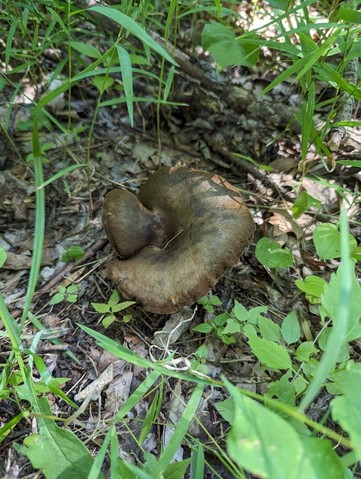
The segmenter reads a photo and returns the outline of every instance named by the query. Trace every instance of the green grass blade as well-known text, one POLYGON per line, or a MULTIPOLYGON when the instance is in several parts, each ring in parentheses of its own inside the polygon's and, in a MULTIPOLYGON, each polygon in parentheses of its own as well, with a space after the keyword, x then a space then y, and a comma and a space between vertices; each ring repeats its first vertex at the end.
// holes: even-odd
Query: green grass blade
POLYGON ((120 476, 119 463, 119 443, 116 430, 114 426, 114 424, 110 429, 110 470, 111 479, 118 479, 122 476, 120 476))
POLYGON ((301 128, 302 126, 301 151, 301 155, 302 161, 305 161, 308 150, 309 140, 310 142, 314 116, 315 104, 315 85, 312 80, 308 89, 307 100, 303 106, 301 128))
MULTIPOLYGON (((27 318, 36 288, 36 286, 39 275, 43 250, 45 227, 45 190, 42 188, 36 190, 35 196, 36 200, 35 228, 34 237, 32 263, 29 277, 29 281, 25 301, 24 307, 21 319, 21 325, 23 326, 27 318)), ((35 181, 36 189, 44 182, 43 171, 43 157, 41 153, 37 118, 34 123, 33 132, 33 151, 34 159, 35 181)))
POLYGON ((194 390, 190 398, 174 431, 174 433, 168 445, 161 455, 159 459, 158 463, 153 472, 155 477, 160 476, 170 463, 174 455, 181 444, 193 420, 202 397, 204 385, 198 384, 194 390))
POLYGON ((128 51, 118 45, 117 49, 121 72, 126 101, 129 117, 132 128, 134 124, 133 101, 133 77, 131 60, 128 51))
POLYGON ((30 413, 27 411, 23 411, 18 414, 18 415, 14 416, 11 420, 7 422, 4 426, 0 427, 0 442, 1 444, 6 437, 23 418, 26 418, 30 416, 30 413))
POLYGON ((158 53, 164 58, 171 63, 178 66, 171 56, 154 40, 133 20, 128 16, 113 8, 100 6, 98 7, 92 7, 89 9, 107 17, 114 21, 123 27, 139 39, 146 45, 158 53))
POLYGON ((0 318, 5 327, 12 345, 12 349, 18 349, 21 343, 19 333, 20 333, 19 328, 17 323, 11 315, 8 309, 3 296, 0 292, 0 318))
POLYGON ((204 469, 205 465, 204 450, 203 445, 199 443, 196 447, 192 452, 191 472, 190 479, 196 479, 204 477, 204 469))
MULTIPOLYGON (((146 378, 138 387, 122 406, 119 410, 115 417, 113 421, 113 425, 114 425, 123 419, 136 404, 141 401, 144 396, 148 393, 149 389, 153 386, 154 382, 158 379, 160 374, 154 371, 152 371, 146 378)), ((103 441, 102 446, 97 455, 88 476, 88 479, 97 479, 100 469, 105 457, 108 447, 109 443, 112 438, 112 426, 108 431, 106 436, 103 441)))
POLYGON ((156 421, 161 409, 164 400, 163 391, 161 387, 156 393, 151 403, 148 411, 143 423, 143 426, 138 438, 139 444, 142 445, 151 429, 156 421))
POLYGON ((34 362, 43 382, 47 385, 54 395, 59 397, 64 400, 64 401, 75 409, 79 408, 73 401, 69 399, 66 395, 61 389, 56 382, 49 372, 43 360, 40 356, 34 354, 33 357, 34 362))
POLYGON ((330 64, 324 63, 318 72, 322 79, 332 86, 336 88, 340 88, 340 89, 349 93, 353 96, 359 101, 361 101, 361 89, 347 81, 339 72, 334 69, 330 64))
POLYGON ((149 368, 167 376, 173 377, 187 381, 191 381, 196 383, 205 384, 216 386, 220 386, 221 384, 209 377, 199 377, 190 373, 182 372, 167 368, 162 362, 153 363, 121 345, 115 341, 81 324, 77 323, 77 325, 95 339, 100 347, 104 349, 127 362, 134 364, 145 369, 149 368))
POLYGON ((279 75, 262 91, 262 95, 268 92, 297 72, 297 75, 294 81, 298 81, 308 71, 316 64, 319 59, 327 53, 327 48, 329 48, 337 38, 340 34, 337 32, 331 36, 327 40, 323 45, 316 47, 315 45, 315 50, 305 55, 300 59, 296 61, 287 69, 279 75))
POLYGON ((167 77, 163 95, 163 101, 166 101, 169 95, 171 87, 172 87, 175 72, 175 68, 176 67, 172 66, 169 71, 167 77))
POLYGON ((20 21, 20 19, 13 19, 8 33, 7 35, 5 51, 5 65, 8 66, 10 61, 12 50, 12 43, 14 38, 15 32, 20 21))
POLYGON ((50 184, 74 170, 79 168, 86 167, 88 166, 85 164, 75 164, 77 165, 72 165, 64 169, 57 173, 47 180, 45 181, 36 188, 38 189, 42 189, 46 186, 50 184))

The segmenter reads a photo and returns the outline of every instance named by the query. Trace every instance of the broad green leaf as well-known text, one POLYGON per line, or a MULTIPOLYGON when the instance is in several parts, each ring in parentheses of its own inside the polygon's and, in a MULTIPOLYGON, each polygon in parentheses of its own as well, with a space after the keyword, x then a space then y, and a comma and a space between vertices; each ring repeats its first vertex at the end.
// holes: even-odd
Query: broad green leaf
POLYGON ((282 336, 286 343, 290 345, 296 342, 300 339, 300 327, 297 316, 296 312, 292 311, 285 317, 283 321, 281 326, 281 330, 282 336))
POLYGON ((228 318, 227 321, 225 328, 224 326, 223 334, 230 335, 241 332, 241 327, 240 322, 232 318, 228 318))
POLYGON ((348 370, 342 370, 335 373, 331 378, 335 381, 332 385, 332 391, 340 393, 343 395, 332 400, 331 405, 332 416, 334 420, 338 421, 341 426, 349 435, 359 462, 361 459, 361 409, 360 405, 361 389, 361 363, 355 364, 350 363, 348 370))
POLYGON ((256 324, 258 324, 259 319, 262 314, 266 314, 268 311, 268 307, 266 306, 259 306, 257 307, 251 308, 248 312, 248 314, 247 323, 256 324))
POLYGON ((247 323, 243 328, 243 334, 248 337, 252 336, 256 336, 257 334, 257 332, 255 327, 253 324, 247 323))
MULTIPOLYGON (((343 287, 346 275, 348 274, 345 270, 345 266, 342 262, 336 273, 332 273, 330 282, 325 285, 324 292, 321 299, 321 303, 328 316, 334 320, 337 316, 338 310, 343 299, 343 287)), ((352 333, 353 329, 358 327, 361 316, 361 287, 354 273, 354 266, 350 259, 352 271, 351 269, 349 280, 349 295, 347 305, 346 303, 348 320, 345 331, 346 335, 345 340, 347 340, 347 336, 352 333)))
POLYGON ((335 371, 331 374, 330 378, 333 383, 328 383, 327 388, 332 394, 338 395, 342 394, 350 398, 356 399, 360 400, 361 396, 361 363, 354 363, 353 361, 349 361, 344 368, 335 371))
POLYGON ((246 308, 240 303, 236 300, 233 308, 233 313, 239 321, 245 322, 246 321, 248 316, 248 312, 246 308))
POLYGON ((295 405, 296 391, 294 383, 290 381, 291 371, 286 372, 279 380, 275 381, 269 385, 267 392, 267 396, 272 398, 277 397, 282 403, 287 404, 294 408, 295 405))
POLYGON ((202 33, 202 44, 203 48, 211 53, 214 57, 218 65, 222 68, 235 65, 241 65, 251 67, 256 63, 259 57, 259 46, 252 44, 251 39, 258 38, 257 36, 240 38, 237 38, 231 29, 219 23, 214 23, 205 24, 202 33))
POLYGON ((136 303, 133 301, 124 301, 126 302, 119 303, 112 307, 112 311, 113 313, 122 311, 123 310, 131 306, 136 303))
POLYGON ((146 33, 144 29, 128 16, 113 8, 101 6, 96 6, 89 9, 107 17, 114 21, 134 35, 146 45, 158 53, 164 58, 171 63, 177 66, 177 64, 167 52, 154 40, 146 33))
POLYGON ((289 0, 267 0, 270 5, 275 8, 277 8, 281 10, 286 11, 287 8, 289 3, 289 0))
POLYGON ((114 83, 114 79, 112 77, 106 76, 97 76, 92 79, 92 82, 97 89, 98 89, 100 93, 103 93, 106 89, 111 87, 114 83))
POLYGON ((260 362, 270 368, 275 370, 290 369, 292 366, 291 360, 288 352, 285 348, 278 344, 272 341, 265 339, 259 337, 255 335, 249 335, 249 345, 252 351, 260 362))
POLYGON ((118 304, 120 297, 119 299, 119 294, 117 290, 115 289, 114 289, 108 301, 109 306, 113 307, 117 304, 118 304))
POLYGON ((52 297, 49 303, 50 305, 54 305, 58 304, 63 301, 65 297, 64 293, 57 292, 53 297, 52 297))
POLYGON ((361 262, 361 248, 360 246, 356 246, 358 247, 353 248, 351 254, 352 259, 353 259, 358 262, 361 262))
POLYGON ((266 237, 262 237, 257 243, 255 253, 257 260, 262 264, 270 268, 289 267, 293 265, 292 255, 290 251, 286 248, 282 248, 279 244, 273 241, 266 237))
POLYGON ((136 473, 136 472, 131 471, 128 467, 126 462, 123 460, 118 458, 119 475, 117 476, 111 476, 113 477, 117 477, 121 478, 123 477, 129 479, 138 479, 139 477, 136 473))
POLYGON ((120 66, 122 78, 126 100, 127 107, 131 125, 133 127, 134 122, 133 103, 133 76, 131 60, 128 51, 118 45, 117 44, 117 49, 120 66))
POLYGON ((66 293, 76 293, 79 289, 79 285, 75 284, 71 284, 73 285, 68 286, 66 291, 68 292, 66 293))
MULTIPOLYGON (((319 257, 324 260, 339 258, 341 255, 341 250, 340 233, 337 226, 333 224, 327 223, 323 223, 316 227, 313 233, 313 240, 315 245, 316 251, 319 257)), ((349 241, 351 248, 356 247, 357 245, 355 238, 351 235, 349 235, 349 241)))
POLYGON ((294 218, 297 219, 307 210, 311 207, 315 207, 320 208, 322 204, 321 201, 318 200, 309 195, 304 189, 298 196, 294 202, 293 206, 292 207, 292 213, 294 218))
POLYGON ((101 322, 105 329, 106 328, 107 328, 116 321, 116 317, 112 314, 111 314, 104 317, 101 322))
MULTIPOLYGON (((318 334, 317 343, 318 345, 321 350, 325 352, 328 347, 328 344, 329 338, 332 332, 332 328, 330 327, 325 327, 327 328, 323 328, 319 335, 318 334)), ((350 357, 348 344, 345 342, 340 348, 339 353, 336 359, 337 364, 338 363, 344 363, 349 360, 350 357)))
POLYGON ((359 11, 355 8, 348 8, 345 6, 341 5, 339 9, 338 10, 338 15, 337 13, 338 18, 347 22, 354 23, 361 24, 361 12, 359 11))
POLYGON ((224 312, 214 317, 211 322, 215 325, 221 327, 225 326, 229 317, 228 313, 226 312, 224 312))
POLYGON ((191 458, 188 458, 181 461, 173 463, 170 463, 165 469, 163 474, 161 475, 165 478, 170 479, 183 479, 187 470, 188 469, 191 462, 191 458))
POLYGON ((206 359, 208 355, 208 349, 206 345, 204 344, 202 344, 198 349, 197 347, 196 353, 196 357, 198 357, 200 359, 206 359))
POLYGON ((208 323, 202 323, 204 324, 200 324, 192 328, 192 331, 198 332, 206 334, 210 333, 212 330, 212 326, 208 323))
POLYGON ((346 472, 343 467, 340 459, 336 454, 331 442, 325 439, 315 438, 309 437, 311 438, 302 438, 302 443, 305 455, 310 462, 312 467, 313 477, 316 479, 344 479, 346 472))
POLYGON ((74 245, 71 245, 66 249, 61 258, 61 261, 66 262, 76 261, 83 258, 85 254, 85 252, 82 247, 74 245))
POLYGON ((83 54, 91 58, 99 58, 102 56, 101 55, 98 49, 92 45, 88 43, 81 42, 75 41, 71 41, 73 42, 70 42, 71 47, 73 48, 82 54, 83 54))
POLYGON ((270 479, 321 479, 340 478, 343 476, 329 476, 329 470, 319 476, 314 469, 311 458, 305 450, 304 443, 290 424, 285 420, 272 411, 267 409, 252 399, 242 394, 233 386, 229 385, 228 388, 235 403, 234 416, 231 430, 227 438, 227 449, 230 455, 240 468, 243 468, 258 476, 270 479))
POLYGON ((214 312, 214 306, 217 306, 222 304, 221 300, 216 296, 215 295, 211 295, 211 297, 205 296, 196 301, 198 302, 197 303, 203 306, 204 309, 209 312, 214 312))
POLYGON ((280 326, 276 323, 269 319, 263 316, 259 316, 258 323, 258 324, 262 338, 278 342, 281 338, 281 333, 280 326))
POLYGON ((309 275, 303 280, 296 280, 295 283, 298 288, 305 293, 307 300, 312 304, 316 304, 320 303, 321 297, 323 293, 325 285, 327 284, 325 280, 314 275, 309 275))
MULTIPOLYGON (((45 419, 41 419, 39 434, 33 434, 25 438, 24 442, 20 449, 29 459, 35 469, 40 469, 47 479, 57 479, 61 478, 74 479, 87 479, 89 471, 94 461, 91 455, 86 447, 74 433, 67 429, 58 427, 53 420, 45 419)), ((50 415, 51 413, 49 406, 45 406, 43 401, 44 414, 50 415)), ((104 477, 101 473, 98 477, 104 477)))
POLYGON ((99 313, 104 314, 109 312, 110 308, 108 304, 100 303, 91 303, 91 306, 99 313))
POLYGON ((218 402, 215 403, 215 407, 220 415, 221 415, 223 419, 231 424, 233 423, 234 415, 234 410, 235 408, 233 399, 229 398, 225 399, 225 400, 218 402))
POLYGON ((298 347, 295 352, 295 359, 296 359, 301 362, 305 362, 309 361, 310 356, 311 356, 318 352, 318 350, 313 343, 314 342, 307 341, 306 342, 302 342, 298 347))

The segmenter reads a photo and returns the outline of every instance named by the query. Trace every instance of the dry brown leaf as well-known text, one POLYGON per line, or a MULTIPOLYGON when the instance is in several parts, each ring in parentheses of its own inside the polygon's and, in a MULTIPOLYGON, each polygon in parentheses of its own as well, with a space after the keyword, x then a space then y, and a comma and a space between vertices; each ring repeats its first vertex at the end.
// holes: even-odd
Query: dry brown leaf
POLYGON ((273 232, 272 236, 276 237, 286 233, 292 232, 299 241, 304 235, 304 231, 297 222, 287 210, 275 208, 271 210, 274 211, 273 216, 266 220, 269 224, 273 225, 273 232))

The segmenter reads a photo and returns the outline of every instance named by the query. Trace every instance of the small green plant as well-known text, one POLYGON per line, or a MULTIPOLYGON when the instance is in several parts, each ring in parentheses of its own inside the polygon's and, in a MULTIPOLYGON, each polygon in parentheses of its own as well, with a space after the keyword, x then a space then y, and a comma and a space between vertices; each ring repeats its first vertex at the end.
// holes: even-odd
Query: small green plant
POLYGON ((299 280, 299 279, 295 281, 296 286, 304 293, 306 298, 309 303, 314 304, 320 304, 325 285, 328 283, 322 278, 318 277, 314 275, 309 275, 303 280, 299 280))
MULTIPOLYGON (((318 225, 317 225, 313 233, 313 241, 318 255, 321 260, 337 259, 341 257, 341 234, 337 225, 330 223, 323 223, 318 225)), ((355 261, 359 261, 361 258, 361 247, 357 245, 356 239, 350 234, 348 235, 350 246, 351 256, 355 261)))
POLYGON ((50 305, 55 305, 65 301, 65 302, 74 303, 77 301, 78 297, 77 293, 79 289, 79 285, 73 284, 67 287, 63 286, 59 287, 57 292, 52 298, 50 301, 50 305))
MULTIPOLYGON (((236 340, 235 334, 243 332, 244 326, 247 321, 251 324, 256 324, 259 318, 262 314, 267 312, 267 306, 255 307, 248 311, 236 300, 235 304, 230 313, 224 311, 217 315, 206 323, 201 324, 193 328, 193 331, 208 334, 212 332, 216 334, 218 338, 222 340, 226 344, 234 344, 236 340)), ((204 297, 197 301, 209 312, 214 313, 215 309, 214 306, 218 306, 222 304, 219 298, 213 294, 209 297, 204 297)))
POLYGON ((64 252, 61 258, 61 261, 66 262, 77 261, 83 258, 85 254, 84 250, 80 246, 74 245, 70 245, 64 252))
MULTIPOLYGON (((316 252, 320 259, 325 260, 338 259, 341 255, 341 234, 338 226, 330 223, 324 223, 317 225, 313 233, 313 240, 316 252)), ((303 280, 299 279, 295 281, 296 286, 304 293, 307 300, 312 304, 321 304, 321 300, 325 286, 327 283, 324 279, 314 275, 309 275, 303 280)), ((348 235, 349 246, 352 260, 356 261, 360 260, 361 254, 361 248, 357 243, 356 239, 350 234, 348 235)), ((321 316, 324 311, 321 305, 320 310, 321 316)))
MULTIPOLYGON (((134 301, 129 301, 119 302, 120 300, 119 294, 117 290, 114 290, 111 295, 107 303, 91 303, 92 307, 99 313, 103 315, 102 319, 102 323, 105 328, 109 327, 113 322, 117 320, 116 314, 122 311, 135 303, 134 301)), ((132 314, 127 314, 122 316, 122 322, 129 322, 132 318, 132 314)))
POLYGON ((294 218, 297 219, 310 208, 315 208, 317 212, 321 209, 322 205, 321 201, 313 197, 304 190, 297 196, 292 206, 292 213, 294 218))
POLYGON ((255 253, 257 260, 263 265, 269 268, 280 268, 291 267, 293 264, 293 259, 291 253, 287 247, 282 248, 277 242, 273 241, 266 237, 262 237, 257 243, 255 253))

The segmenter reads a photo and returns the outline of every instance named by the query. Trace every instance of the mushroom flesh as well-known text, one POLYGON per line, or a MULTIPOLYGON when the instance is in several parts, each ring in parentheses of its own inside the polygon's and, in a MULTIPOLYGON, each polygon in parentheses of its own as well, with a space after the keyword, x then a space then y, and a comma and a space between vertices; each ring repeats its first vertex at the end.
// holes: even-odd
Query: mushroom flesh
POLYGON ((145 310, 157 313, 172 313, 186 305, 190 305, 208 292, 225 272, 237 263, 241 254, 252 238, 254 231, 254 222, 237 189, 230 184, 219 175, 181 167, 170 168, 163 167, 150 177, 140 190, 138 197, 127 191, 119 189, 112 190, 105 196, 102 221, 108 238, 122 259, 109 261, 108 272, 110 277, 124 297, 134 299, 142 305, 145 310))

